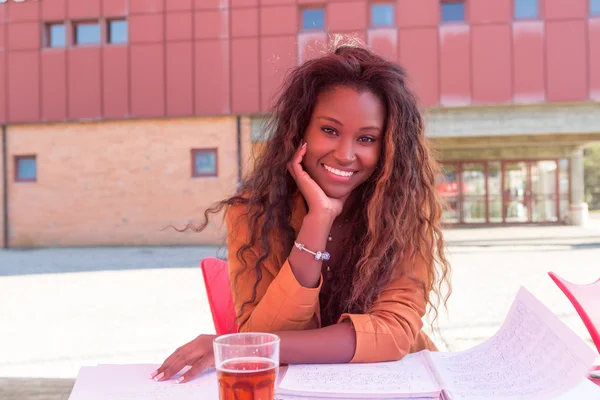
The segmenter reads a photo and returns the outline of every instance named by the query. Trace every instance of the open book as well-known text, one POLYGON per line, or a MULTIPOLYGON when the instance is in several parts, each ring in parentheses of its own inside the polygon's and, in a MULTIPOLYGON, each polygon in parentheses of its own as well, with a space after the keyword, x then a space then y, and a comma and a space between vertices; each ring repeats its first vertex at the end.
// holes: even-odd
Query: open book
MULTIPOLYGON (((284 398, 304 398, 308 397, 353 399, 358 398, 376 398, 411 399, 422 398, 452 400, 560 399, 579 385, 585 385, 589 391, 599 390, 590 399, 600 398, 600 388, 595 388, 591 382, 582 383, 596 356, 592 349, 538 300, 525 289, 521 288, 502 327, 495 335, 485 342, 466 351, 452 353, 424 351, 408 355, 400 361, 371 364, 317 365, 295 365, 288 367, 277 393, 284 398)), ((577 397, 582 400, 587 397, 577 397)))

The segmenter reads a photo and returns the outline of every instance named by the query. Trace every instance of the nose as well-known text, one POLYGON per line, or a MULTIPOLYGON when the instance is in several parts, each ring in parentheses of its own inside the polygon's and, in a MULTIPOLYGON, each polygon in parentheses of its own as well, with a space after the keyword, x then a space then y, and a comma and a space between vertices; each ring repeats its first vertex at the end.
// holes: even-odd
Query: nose
POLYGON ((337 147, 334 152, 334 156, 336 160, 341 166, 345 166, 350 164, 355 161, 356 157, 354 145, 354 140, 340 140, 337 147))

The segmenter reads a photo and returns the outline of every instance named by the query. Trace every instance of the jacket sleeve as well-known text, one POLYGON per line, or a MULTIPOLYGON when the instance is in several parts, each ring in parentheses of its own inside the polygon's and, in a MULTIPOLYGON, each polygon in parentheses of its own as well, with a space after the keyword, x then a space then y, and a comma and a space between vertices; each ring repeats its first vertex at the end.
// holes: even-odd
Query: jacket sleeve
POLYGON ((411 260, 406 262, 415 262, 413 273, 401 275, 393 279, 381 293, 368 312, 364 314, 343 314, 338 322, 350 321, 353 325, 356 332, 356 348, 354 356, 351 362, 375 362, 399 360, 409 353, 416 341, 421 341, 422 318, 425 313, 427 304, 425 292, 425 282, 427 282, 427 268, 424 260, 417 256, 416 260, 411 260))
POLYGON ((259 256, 259 246, 255 246, 244 253, 245 265, 238 257, 238 250, 249 241, 250 232, 246 210, 247 206, 234 206, 229 208, 226 217, 228 237, 228 266, 233 299, 236 312, 238 316, 238 328, 240 332, 256 331, 269 332, 288 330, 302 330, 316 328, 317 324, 316 313, 322 278, 318 288, 306 288, 299 284, 292 271, 287 258, 281 264, 275 254, 264 260, 258 272, 254 267, 259 256), (258 279, 254 299, 253 288, 258 279))

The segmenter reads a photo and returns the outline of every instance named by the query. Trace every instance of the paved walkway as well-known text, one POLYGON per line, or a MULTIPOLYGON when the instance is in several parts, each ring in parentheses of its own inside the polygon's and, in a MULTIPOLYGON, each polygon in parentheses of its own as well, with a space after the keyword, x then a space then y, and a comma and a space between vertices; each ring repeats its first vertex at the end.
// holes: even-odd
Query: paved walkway
MULTIPOLYGON (((116 248, 17 250, 0 250, 0 399, 21 400, 38 399, 67 400, 79 366, 101 363, 159 363, 177 347, 201 333, 212 333, 213 329, 198 263, 201 258, 216 254, 217 248, 172 247, 168 248, 116 248)), ((442 310, 438 323, 442 335, 433 335, 441 350, 457 351, 468 348, 485 340, 499 328, 520 285, 526 286, 576 332, 591 343, 587 332, 570 304, 546 276, 547 270, 553 270, 575 282, 589 282, 600 277, 600 224, 592 224, 585 229, 569 227, 533 227, 448 230, 446 234, 453 270, 453 294, 448 304, 448 312, 442 310)))

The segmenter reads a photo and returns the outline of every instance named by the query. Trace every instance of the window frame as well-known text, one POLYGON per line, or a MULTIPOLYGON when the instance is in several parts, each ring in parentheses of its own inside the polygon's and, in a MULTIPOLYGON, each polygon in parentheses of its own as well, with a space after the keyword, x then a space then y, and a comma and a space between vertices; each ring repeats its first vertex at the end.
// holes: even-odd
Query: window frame
POLYGON ((68 47, 68 29, 69 29, 67 21, 43 21, 43 49, 64 49, 68 47), (64 46, 50 46, 51 40, 51 30, 52 26, 64 26, 64 46))
POLYGON ((439 13, 440 19, 440 23, 444 25, 459 24, 464 24, 468 23, 468 2, 465 0, 441 0, 439 13), (445 21, 444 19, 443 4, 462 4, 463 8, 463 19, 459 20, 445 21))
POLYGON ((18 183, 37 183, 38 174, 37 155, 33 154, 28 154, 24 155, 14 155, 14 181, 18 183), (21 178, 19 175, 19 162, 23 160, 27 160, 28 159, 33 159, 35 163, 35 174, 34 178, 21 178))
POLYGON ((369 4, 369 23, 370 28, 376 28, 374 29, 383 28, 381 29, 389 28, 393 28, 397 26, 396 15, 396 2, 392 1, 387 1, 382 0, 378 1, 374 1, 369 4), (373 6, 392 6, 392 25, 375 25, 373 22, 373 6))
POLYGON ((103 40, 102 23, 101 19, 92 20, 88 19, 84 19, 82 20, 75 20, 71 21, 72 41, 72 45, 75 47, 92 47, 96 46, 98 47, 104 45, 103 40), (99 31, 99 41, 96 43, 87 43, 79 44, 77 38, 78 38, 77 33, 77 28, 81 25, 98 25, 99 31))
POLYGON ((516 8, 517 10, 516 4, 518 0, 514 0, 512 1, 513 13, 513 21, 533 21, 540 20, 541 11, 541 7, 540 0, 534 0, 536 4, 536 16, 534 17, 517 17, 516 12, 516 8))
POLYGON ((116 17, 112 18, 108 18, 105 20, 106 24, 105 35, 105 43, 109 45, 119 46, 120 45, 127 45, 130 43, 129 26, 129 20, 125 17, 116 17), (111 42, 111 22, 124 22, 128 25, 126 29, 127 35, 126 41, 122 42, 111 42))
POLYGON ((319 5, 311 5, 309 6, 300 8, 300 22, 299 27, 301 32, 317 32, 326 31, 327 21, 327 11, 325 6, 319 5), (312 10, 315 11, 323 10, 323 26, 320 28, 305 28, 304 23, 304 12, 312 10))
POLYGON ((219 176, 219 165, 218 148, 191 148, 191 174, 192 178, 196 178, 217 177, 219 176), (198 173, 196 166, 196 157, 198 153, 213 153, 215 160, 215 168, 214 173, 198 173))

